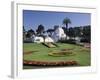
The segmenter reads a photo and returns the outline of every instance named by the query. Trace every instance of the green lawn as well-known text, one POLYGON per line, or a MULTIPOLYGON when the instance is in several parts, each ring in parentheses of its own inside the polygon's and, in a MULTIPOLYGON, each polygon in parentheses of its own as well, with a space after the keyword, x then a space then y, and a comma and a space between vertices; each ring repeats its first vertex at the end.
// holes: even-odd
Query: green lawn
POLYGON ((73 44, 59 43, 56 44, 60 47, 50 48, 49 48, 43 45, 44 44, 30 43, 24 43, 23 48, 23 52, 27 52, 32 51, 34 52, 31 54, 24 54, 24 60, 28 60, 43 61, 66 61, 73 60, 77 61, 80 65, 81 66, 90 66, 91 58, 90 53, 90 49, 88 48, 84 48, 84 47, 73 44), (50 53, 54 51, 58 51, 63 49, 70 49, 70 51, 75 55, 67 56, 63 56, 59 57, 49 56, 48 53, 50 53))

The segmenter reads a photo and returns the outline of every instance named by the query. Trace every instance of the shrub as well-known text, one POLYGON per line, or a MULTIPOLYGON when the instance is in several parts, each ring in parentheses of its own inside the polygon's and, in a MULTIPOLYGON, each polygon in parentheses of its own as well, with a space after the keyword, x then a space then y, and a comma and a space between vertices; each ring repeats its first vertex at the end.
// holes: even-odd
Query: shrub
POLYGON ((90 43, 90 39, 85 38, 87 39, 81 39, 80 43, 81 42, 90 43))
POLYGON ((60 40, 57 42, 64 43, 75 44, 76 44, 76 41, 74 39, 71 39, 67 40, 60 40))

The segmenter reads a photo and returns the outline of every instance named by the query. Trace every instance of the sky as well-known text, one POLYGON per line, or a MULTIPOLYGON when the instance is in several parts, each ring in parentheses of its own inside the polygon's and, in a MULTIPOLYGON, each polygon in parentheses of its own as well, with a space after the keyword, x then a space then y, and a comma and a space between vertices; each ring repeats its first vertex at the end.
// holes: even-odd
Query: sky
POLYGON ((46 30, 50 28, 52 28, 53 30, 54 25, 58 25, 62 27, 66 25, 63 25, 63 22, 64 18, 68 17, 71 21, 71 24, 69 24, 69 27, 75 27, 80 26, 91 25, 91 14, 89 13, 82 13, 68 12, 57 12, 45 11, 41 11, 27 10, 23 10, 23 26, 25 27, 25 31, 26 30, 32 29, 35 30, 39 27, 37 26, 41 24, 45 27, 45 31, 46 30))

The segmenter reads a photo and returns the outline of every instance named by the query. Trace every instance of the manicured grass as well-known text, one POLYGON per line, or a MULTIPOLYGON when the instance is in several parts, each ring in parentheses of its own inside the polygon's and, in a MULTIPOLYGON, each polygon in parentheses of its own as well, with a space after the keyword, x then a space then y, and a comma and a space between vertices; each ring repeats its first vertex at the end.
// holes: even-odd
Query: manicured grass
POLYGON ((47 62, 54 61, 67 61, 74 60, 78 62, 80 66, 90 66, 91 58, 90 53, 90 49, 88 48, 84 48, 84 47, 73 44, 59 43, 57 43, 58 47, 53 48, 49 48, 43 45, 44 44, 30 43, 24 43, 23 48, 24 56, 24 60, 29 60, 33 61, 31 60, 36 61, 49 61, 47 62), (64 49, 68 49, 75 55, 67 56, 63 56, 59 57, 49 56, 48 53, 50 53, 54 51, 59 51, 64 49), (32 53, 27 55, 27 54, 24 53, 26 52, 30 52, 31 50, 32 53))

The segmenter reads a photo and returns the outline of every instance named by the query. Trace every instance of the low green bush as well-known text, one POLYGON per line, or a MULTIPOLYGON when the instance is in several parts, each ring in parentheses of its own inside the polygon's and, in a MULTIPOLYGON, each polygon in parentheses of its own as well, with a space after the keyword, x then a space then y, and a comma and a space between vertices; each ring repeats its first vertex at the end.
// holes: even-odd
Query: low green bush
POLYGON ((72 39, 68 39, 70 40, 60 40, 57 42, 64 43, 75 44, 76 44, 76 41, 72 39))

